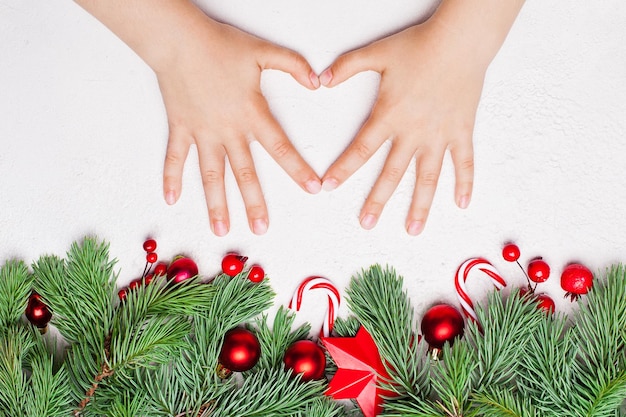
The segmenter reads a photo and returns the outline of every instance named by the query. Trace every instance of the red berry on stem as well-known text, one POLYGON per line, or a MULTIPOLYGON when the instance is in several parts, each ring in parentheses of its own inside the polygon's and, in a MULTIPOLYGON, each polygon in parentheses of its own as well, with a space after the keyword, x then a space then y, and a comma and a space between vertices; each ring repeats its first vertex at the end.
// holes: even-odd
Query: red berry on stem
POLYGON ((561 287, 567 292, 565 296, 569 296, 572 301, 580 297, 580 295, 586 294, 593 285, 593 274, 588 268, 581 264, 574 263, 566 266, 561 275, 561 287))
POLYGON ((227 254, 223 259, 221 264, 223 273, 231 277, 233 277, 240 273, 243 269, 247 258, 240 256, 236 254, 227 254))
POLYGON ((264 280, 265 275, 264 270, 259 266, 255 265, 250 268, 250 269, 248 273, 248 278, 251 282, 258 283, 264 280))
POLYGON ((153 274, 149 274, 144 278, 144 282, 146 286, 147 285, 151 283, 154 278, 155 275, 153 274))
POLYGON ((143 248, 146 252, 150 253, 155 251, 157 247, 157 244, 155 240, 153 239, 147 239, 143 244, 143 248))
POLYGON ((529 279, 536 283, 540 283, 545 281, 549 278, 550 272, 550 267, 546 262, 541 259, 535 259, 530 262, 528 266, 528 275, 529 279))
POLYGON ((152 252, 151 252, 146 255, 146 259, 148 263, 152 264, 156 263, 158 259, 158 255, 156 253, 152 252))
POLYGON ((555 311, 555 304, 551 297, 545 294, 538 294, 535 298, 538 304, 537 305, 538 308, 545 311, 547 315, 549 315, 555 311))
POLYGON ((140 278, 133 280, 129 283, 128 288, 131 290, 133 290, 137 288, 142 285, 142 279, 140 278))
POLYGON ((167 273, 167 269, 168 267, 166 263, 160 263, 156 265, 153 272, 155 276, 161 275, 165 275, 167 273))
POLYGON ((121 301, 123 301, 126 299, 127 295, 127 288, 123 288, 118 291, 118 296, 121 301))
POLYGON ((502 251, 502 255, 505 260, 509 262, 514 262, 518 260, 520 256, 520 250, 518 246, 512 243, 510 243, 505 245, 502 251))

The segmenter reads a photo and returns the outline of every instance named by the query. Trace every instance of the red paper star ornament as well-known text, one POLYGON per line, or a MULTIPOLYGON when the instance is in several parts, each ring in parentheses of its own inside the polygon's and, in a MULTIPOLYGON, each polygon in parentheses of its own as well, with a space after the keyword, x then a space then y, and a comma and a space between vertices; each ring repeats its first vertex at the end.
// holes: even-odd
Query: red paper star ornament
POLYGON ((381 389, 377 385, 377 380, 388 381, 390 378, 380 357, 379 351, 372 337, 362 325, 354 338, 348 337, 330 337, 321 339, 332 358, 338 366, 338 370, 330 382, 326 395, 330 396, 336 399, 356 399, 365 417, 376 417, 382 410, 383 399, 381 395, 391 396, 395 393, 381 389))

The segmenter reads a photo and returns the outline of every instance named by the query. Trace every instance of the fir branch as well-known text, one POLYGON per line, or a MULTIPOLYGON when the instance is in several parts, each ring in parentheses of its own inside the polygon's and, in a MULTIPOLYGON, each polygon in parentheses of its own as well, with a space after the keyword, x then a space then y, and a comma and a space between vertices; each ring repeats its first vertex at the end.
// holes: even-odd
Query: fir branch
POLYGON ((388 267, 383 270, 380 265, 375 265, 353 277, 346 291, 349 306, 358 319, 372 336, 378 348, 388 367, 388 371, 394 383, 391 387, 395 390, 414 391, 423 392, 424 396, 428 394, 427 378, 422 366, 423 360, 415 342, 417 332, 414 329, 413 310, 407 293, 403 289, 403 278, 397 275, 394 269, 388 267))
POLYGON ((211 416, 237 416, 260 417, 291 416, 304 409, 324 392, 325 384, 321 381, 313 381, 303 382, 300 378, 282 370, 262 370, 251 375, 245 379, 241 388, 223 396, 217 400, 217 406, 211 416))
POLYGON ((140 395, 132 394, 127 392, 122 396, 115 399, 110 406, 106 414, 107 417, 127 417, 154 416, 155 410, 153 410, 148 399, 140 395))
POLYGON ((528 397, 521 397, 505 389, 496 389, 477 394, 473 397, 472 402, 474 410, 474 415, 489 417, 539 417, 538 411, 533 405, 528 397))
POLYGON ((282 368, 284 353, 291 344, 298 340, 306 338, 310 331, 310 325, 308 324, 299 327, 292 332, 292 328, 295 318, 293 312, 281 306, 276 313, 271 330, 268 324, 268 318, 265 314, 260 318, 256 320, 257 329, 256 331, 261 347, 261 355, 258 364, 252 369, 267 369, 282 368))
POLYGON ((35 342, 28 330, 24 327, 19 327, 12 324, 0 337, 0 409, 4 410, 9 416, 20 416, 25 415, 25 399, 28 398, 29 389, 28 382, 26 375, 23 371, 23 364, 30 351, 34 346, 35 342))
POLYGON ((542 321, 546 320, 545 313, 537 309, 535 304, 522 297, 515 291, 505 300, 499 292, 493 291, 488 298, 488 305, 484 307, 479 305, 476 310, 479 325, 473 322, 469 322, 466 327, 465 340, 475 347, 478 363, 474 385, 479 388, 484 387, 511 385, 517 368, 527 351, 526 345, 542 321))
POLYGON ((105 336, 109 334, 113 315, 113 302, 116 276, 113 272, 114 261, 109 260, 108 244, 98 242, 92 238, 85 238, 81 244, 73 243, 67 254, 67 262, 55 256, 42 256, 33 266, 36 290, 53 312, 53 323, 68 342, 73 343, 84 339, 95 348, 100 346, 105 336))
POLYGON ((401 397, 386 399, 384 405, 384 411, 381 416, 395 417, 399 416, 412 417, 445 417, 448 415, 443 412, 441 408, 437 403, 430 401, 415 393, 408 393, 406 397, 401 397))
POLYGON ((0 269, 0 329, 6 328, 9 325, 18 321, 24 312, 28 303, 28 299, 32 289, 33 277, 29 274, 27 266, 22 261, 10 260, 5 263, 0 269))
POLYGON ((309 403, 305 409, 291 416, 292 417, 345 417, 347 414, 345 409, 337 403, 328 397, 317 397, 310 403, 309 403))
POLYGON ((339 337, 355 337, 361 325, 358 320, 355 316, 350 316, 346 318, 338 317, 334 323, 333 330, 337 335, 339 337))

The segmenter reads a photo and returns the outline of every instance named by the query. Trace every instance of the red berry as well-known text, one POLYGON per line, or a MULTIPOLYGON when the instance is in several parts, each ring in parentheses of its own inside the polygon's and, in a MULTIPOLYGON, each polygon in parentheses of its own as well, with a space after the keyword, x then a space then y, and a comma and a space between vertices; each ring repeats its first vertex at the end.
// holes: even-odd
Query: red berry
POLYGON ((583 265, 574 263, 566 266, 561 275, 561 287, 567 292, 566 296, 570 296, 572 301, 576 299, 581 295, 586 294, 593 284, 593 274, 588 268, 583 265))
POLYGON ((128 288, 131 290, 133 290, 142 285, 142 280, 141 278, 133 280, 129 283, 128 288))
POLYGON ((537 307, 540 309, 544 310, 548 315, 555 311, 555 304, 551 297, 545 294, 538 294, 540 295, 536 295, 536 300, 538 304, 537 307))
POLYGON ((512 243, 510 243, 505 245, 502 251, 502 255, 505 260, 509 262, 514 262, 518 260, 520 256, 520 250, 518 246, 512 243))
POLYGON ((157 247, 157 244, 155 240, 153 239, 147 239, 143 244, 143 248, 146 252, 150 253, 155 251, 157 247))
POLYGON ((149 274, 144 278, 144 282, 146 286, 147 285, 151 283, 154 278, 154 276, 153 274, 149 274))
POLYGON ((164 275, 167 273, 168 265, 165 263, 160 263, 155 266, 154 271, 153 270, 154 275, 164 275))
POLYGON ((153 264, 158 260, 158 256, 156 253, 152 252, 151 252, 146 255, 146 259, 148 263, 153 264))
POLYGON ((127 296, 127 288, 123 288, 118 291, 118 296, 121 301, 125 300, 127 296))
POLYGON ((259 266, 255 265, 250 268, 250 269, 248 273, 248 278, 251 282, 258 283, 262 281, 264 279, 265 275, 264 270, 259 266))
POLYGON ((549 278, 550 272, 550 267, 546 262, 541 259, 535 259, 530 262, 528 266, 528 275, 529 279, 536 283, 540 283, 545 281, 549 278))
POLYGON ((227 276, 233 277, 240 273, 243 270, 245 262, 248 259, 235 254, 228 254, 223 258, 221 266, 222 266, 222 270, 227 276))

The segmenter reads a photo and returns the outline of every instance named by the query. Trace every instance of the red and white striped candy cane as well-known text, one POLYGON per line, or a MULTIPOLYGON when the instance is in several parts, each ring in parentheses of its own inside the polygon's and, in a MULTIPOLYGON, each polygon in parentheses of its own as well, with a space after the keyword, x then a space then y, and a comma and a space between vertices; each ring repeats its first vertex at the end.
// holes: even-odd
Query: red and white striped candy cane
POLYGON ((484 273, 487 277, 491 279, 495 287, 499 290, 506 286, 506 283, 492 264, 484 258, 470 258, 459 267, 455 276, 455 285, 458 298, 465 316, 477 322, 477 317, 474 308, 473 303, 467 292, 465 283, 471 271, 475 268, 484 273))
POLYGON ((335 322, 340 304, 340 295, 338 290, 332 282, 326 278, 317 276, 313 276, 304 280, 299 286, 295 292, 289 304, 289 308, 300 311, 302 301, 304 294, 310 290, 322 290, 326 291, 328 298, 328 307, 326 311, 325 318, 320 335, 324 337, 329 337, 335 322))

